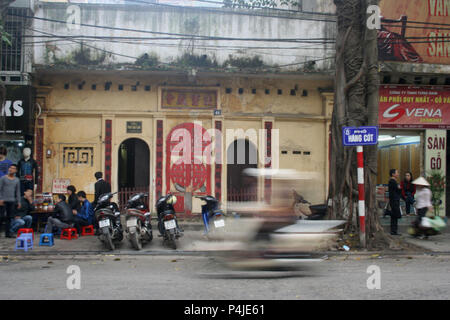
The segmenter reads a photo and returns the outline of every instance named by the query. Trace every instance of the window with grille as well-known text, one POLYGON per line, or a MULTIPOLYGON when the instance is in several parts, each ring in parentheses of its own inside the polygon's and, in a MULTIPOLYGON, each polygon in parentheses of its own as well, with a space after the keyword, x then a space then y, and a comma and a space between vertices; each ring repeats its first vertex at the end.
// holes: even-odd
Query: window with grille
POLYGON ((0 50, 1 64, 1 71, 23 71, 23 46, 24 24, 25 26, 24 19, 26 19, 20 16, 26 16, 27 12, 26 9, 20 8, 8 8, 8 14, 6 20, 4 24, 5 30, 10 36, 11 45, 7 44, 6 42, 2 42, 0 50))

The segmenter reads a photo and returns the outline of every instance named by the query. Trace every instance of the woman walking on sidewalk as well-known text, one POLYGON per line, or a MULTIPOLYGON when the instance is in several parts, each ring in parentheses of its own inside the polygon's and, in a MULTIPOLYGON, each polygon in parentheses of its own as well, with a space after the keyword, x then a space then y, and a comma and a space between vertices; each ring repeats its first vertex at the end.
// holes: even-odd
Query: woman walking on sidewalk
MULTIPOLYGON (((431 203, 432 195, 432 191, 428 188, 430 185, 424 177, 420 177, 412 182, 417 186, 416 200, 417 198, 416 206, 418 217, 414 223, 417 229, 420 233, 421 227, 421 223, 422 219, 426 214, 429 210, 433 210, 432 201, 431 203)), ((425 238, 428 237, 424 234, 425 238)))

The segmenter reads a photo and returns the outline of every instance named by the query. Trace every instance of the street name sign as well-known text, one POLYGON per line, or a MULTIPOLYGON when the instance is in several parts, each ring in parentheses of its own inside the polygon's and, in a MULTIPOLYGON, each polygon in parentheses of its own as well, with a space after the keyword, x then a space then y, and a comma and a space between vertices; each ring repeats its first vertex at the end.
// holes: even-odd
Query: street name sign
POLYGON ((362 127, 343 127, 343 146, 355 146, 372 145, 376 145, 378 142, 378 126, 366 126, 362 127))

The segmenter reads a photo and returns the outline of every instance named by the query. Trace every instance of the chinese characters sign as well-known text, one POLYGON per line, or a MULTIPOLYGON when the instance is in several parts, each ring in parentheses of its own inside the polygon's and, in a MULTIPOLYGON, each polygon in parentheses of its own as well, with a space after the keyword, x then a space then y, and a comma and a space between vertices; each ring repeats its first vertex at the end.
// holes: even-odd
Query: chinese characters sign
POLYGON ((162 89, 162 99, 161 104, 163 108, 185 108, 189 109, 193 108, 204 109, 215 109, 217 106, 217 91, 211 90, 196 90, 174 89, 162 89))
POLYGON ((127 121, 126 125, 126 129, 127 133, 142 133, 142 122, 140 121, 127 121))
POLYGON ((409 86, 381 86, 379 90, 380 97, 379 106, 379 126, 386 128, 427 128, 450 129, 450 91, 440 87, 425 88, 409 86))
POLYGON ((70 184, 70 179, 53 179, 52 192, 52 193, 57 194, 63 194, 67 193, 67 188, 70 184))
POLYGON ((450 64, 450 34, 448 26, 450 19, 450 0, 381 0, 380 3, 382 18, 382 26, 378 33, 379 56, 381 60, 420 63, 450 64))

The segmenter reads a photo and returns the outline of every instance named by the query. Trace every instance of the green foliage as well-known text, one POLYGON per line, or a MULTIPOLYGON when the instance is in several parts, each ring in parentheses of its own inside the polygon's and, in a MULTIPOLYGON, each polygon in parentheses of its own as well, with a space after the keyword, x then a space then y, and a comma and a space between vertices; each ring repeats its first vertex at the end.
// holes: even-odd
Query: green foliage
POLYGON ((184 53, 175 63, 175 65, 191 67, 198 67, 211 68, 218 67, 218 64, 216 60, 210 58, 206 55, 197 55, 188 53, 184 53))
POLYGON ((144 54, 137 58, 135 62, 135 65, 138 65, 144 68, 153 67, 158 65, 159 64, 159 60, 157 55, 154 53, 149 53, 151 54, 144 53, 144 54))
POLYGON ((94 55, 89 48, 84 48, 81 44, 80 50, 76 50, 73 55, 73 59, 77 64, 84 65, 96 65, 100 64, 104 61, 106 57, 106 53, 105 52, 99 53, 101 54, 94 55))
MULTIPOLYGON (((246 9, 263 8, 275 8, 278 6, 277 1, 273 0, 224 0, 224 7, 231 8, 242 8, 246 9)), ((281 0, 280 3, 281 6, 287 6, 291 5, 294 6, 298 6, 300 1, 296 0, 281 0)))
POLYGON ((11 35, 5 31, 2 20, 0 20, 0 27, 1 43, 5 42, 7 45, 11 46, 11 35))
POLYGON ((427 180, 430 184, 430 189, 432 193, 432 203, 434 208, 434 212, 436 216, 439 212, 439 209, 442 203, 441 204, 441 199, 444 194, 446 181, 446 177, 439 171, 431 171, 428 176, 427 180))
POLYGON ((235 58, 231 55, 229 55, 229 57, 224 63, 224 67, 229 67, 227 66, 235 67, 240 69, 251 68, 260 68, 264 66, 264 62, 261 60, 259 56, 255 56, 252 58, 247 57, 235 58))

